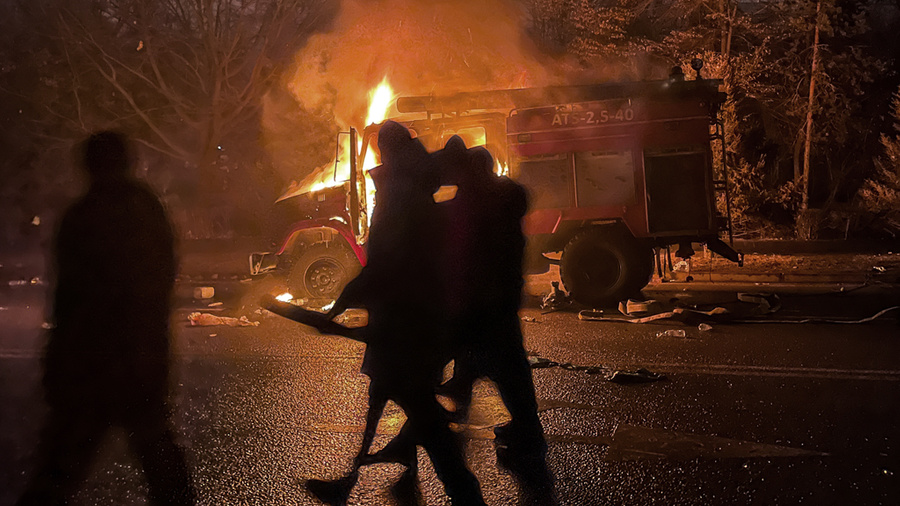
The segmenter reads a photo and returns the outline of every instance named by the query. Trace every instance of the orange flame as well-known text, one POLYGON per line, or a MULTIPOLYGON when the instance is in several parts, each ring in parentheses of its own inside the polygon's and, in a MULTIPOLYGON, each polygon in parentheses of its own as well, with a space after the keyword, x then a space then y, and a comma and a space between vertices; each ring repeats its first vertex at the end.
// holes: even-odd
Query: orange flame
MULTIPOLYGON (((299 183, 293 183, 285 193, 278 200, 283 200, 297 195, 316 192, 324 189, 342 185, 349 179, 350 167, 350 154, 345 143, 340 143, 336 159, 317 169, 299 183)), ((369 91, 369 106, 364 126, 380 123, 387 119, 396 97, 386 75, 380 83, 369 91)), ((379 163, 374 149, 368 149, 362 165, 362 169, 366 179, 366 201, 367 215, 371 218, 375 202, 375 187, 367 172, 379 163)), ((356 152, 360 152, 363 146, 360 138, 356 147, 356 152)))

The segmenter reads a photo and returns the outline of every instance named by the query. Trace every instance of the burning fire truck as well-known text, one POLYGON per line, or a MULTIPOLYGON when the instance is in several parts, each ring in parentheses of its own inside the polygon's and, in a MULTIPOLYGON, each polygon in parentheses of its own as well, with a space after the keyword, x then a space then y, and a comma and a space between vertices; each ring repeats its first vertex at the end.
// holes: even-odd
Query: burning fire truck
MULTIPOLYGON (((668 80, 463 93, 442 97, 430 96, 400 97, 397 101, 398 118, 430 151, 440 149, 452 135, 461 135, 467 146, 484 145, 496 157, 497 169, 525 186, 531 195, 530 208, 522 226, 528 238, 527 273, 541 273, 557 262, 563 284, 575 300, 591 307, 612 304, 634 294, 648 283, 655 267, 662 274, 662 252, 677 244, 679 258, 691 257, 693 243, 701 243, 727 259, 741 263, 743 257, 719 237, 723 232, 731 239, 727 178, 724 166, 715 179, 713 148, 723 146, 719 109, 725 98, 718 80, 699 78, 699 64, 694 64, 698 79, 687 80, 677 71, 668 80), (725 215, 716 212, 716 199, 724 199, 725 215)), ((365 172, 376 163, 378 121, 359 131, 340 133, 332 181, 302 182, 279 199, 279 204, 290 203, 306 215, 291 227, 277 251, 250 255, 251 274, 280 273, 295 298, 334 298, 365 262, 365 242, 373 189, 365 172), (349 168, 346 179, 338 177, 341 162, 349 168)))

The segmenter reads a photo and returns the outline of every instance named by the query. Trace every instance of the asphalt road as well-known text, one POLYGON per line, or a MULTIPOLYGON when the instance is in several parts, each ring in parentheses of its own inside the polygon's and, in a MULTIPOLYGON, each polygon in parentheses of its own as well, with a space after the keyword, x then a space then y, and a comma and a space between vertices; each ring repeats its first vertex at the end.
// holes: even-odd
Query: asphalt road
MULTIPOLYGON (((534 304, 522 312, 527 349, 536 356, 564 365, 533 370, 543 421, 550 445, 549 461, 563 505, 784 504, 900 504, 900 364, 900 344, 896 311, 867 324, 767 323, 714 323, 709 331, 671 321, 647 324, 579 320, 575 312, 542 313, 534 304), (639 384, 619 384, 606 380, 610 372, 642 368, 667 376, 665 380, 639 384), (686 338, 656 337, 666 329, 685 329, 686 338), (568 365, 598 367, 591 374, 568 365)), ((294 323, 262 313, 234 298, 209 308, 210 301, 183 300, 176 311, 173 362, 175 418, 181 440, 187 448, 204 505, 316 504, 299 484, 311 477, 335 478, 347 470, 361 435, 366 399, 366 378, 358 373, 363 346, 341 338, 317 335, 294 323), (188 313, 200 311, 261 321, 256 327, 189 326, 188 313)), ((40 355, 43 344, 43 286, 4 288, 0 304, 0 506, 13 503, 32 468, 34 447, 45 411, 40 390, 40 355)), ((516 482, 497 467, 489 429, 507 416, 490 384, 480 384, 471 423, 466 427, 468 459, 491 505, 519 505, 516 482)), ((121 432, 112 432, 75 503, 86 505, 146 504, 146 484, 121 432)), ((794 321, 808 314, 849 319, 870 315, 890 304, 894 295, 868 294, 782 298, 783 308, 771 317, 794 321)), ((401 470, 395 464, 365 468, 350 504, 391 504, 387 489, 401 470)), ((672 299, 740 310, 733 293, 669 290, 672 299)), ((421 488, 428 505, 448 504, 422 451, 421 488)), ((383 419, 376 445, 384 444, 402 423, 402 411, 391 406, 383 419)))

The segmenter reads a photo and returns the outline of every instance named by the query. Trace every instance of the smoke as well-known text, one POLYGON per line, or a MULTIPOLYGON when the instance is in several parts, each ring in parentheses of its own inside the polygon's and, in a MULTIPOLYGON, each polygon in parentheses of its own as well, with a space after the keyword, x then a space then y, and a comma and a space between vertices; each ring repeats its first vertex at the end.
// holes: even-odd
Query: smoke
MULTIPOLYGON (((265 100, 263 118, 266 143, 275 165, 288 181, 301 179, 316 167, 326 164, 334 155, 334 132, 352 126, 363 128, 371 91, 386 77, 396 95, 443 95, 457 92, 544 86, 563 84, 604 81, 622 78, 622 71, 601 62, 592 62, 588 70, 583 63, 563 58, 551 58, 537 49, 529 34, 531 20, 525 2, 517 0, 344 0, 331 32, 314 34, 294 58, 294 66, 286 75, 280 98, 265 100), (296 115, 305 118, 301 124, 290 120, 296 115), (284 108, 303 112, 286 114, 284 108)), ((387 117, 399 116, 395 107, 387 117)))
POLYGON ((525 34, 527 15, 520 3, 509 0, 443 0, 424 2, 420 0, 346 0, 332 32, 314 36, 296 58, 296 70, 288 87, 303 107, 316 108, 331 103, 337 122, 357 125, 363 121, 368 99, 367 93, 386 76, 397 94, 412 95, 543 85, 547 79, 545 67, 534 58, 536 53, 525 34))
MULTIPOLYGON (((455 92, 551 85, 550 77, 555 73, 542 62, 526 33, 528 18, 521 2, 513 0, 440 0, 424 2, 420 0, 345 0, 331 32, 315 34, 294 57, 294 67, 287 73, 284 88, 272 94, 264 103, 263 124, 265 142, 274 164, 287 181, 300 179, 315 167, 328 162, 334 153, 334 132, 352 126, 363 127, 371 90, 386 77, 397 95, 447 94, 455 92)), ((397 116, 394 109, 388 116, 397 116)))

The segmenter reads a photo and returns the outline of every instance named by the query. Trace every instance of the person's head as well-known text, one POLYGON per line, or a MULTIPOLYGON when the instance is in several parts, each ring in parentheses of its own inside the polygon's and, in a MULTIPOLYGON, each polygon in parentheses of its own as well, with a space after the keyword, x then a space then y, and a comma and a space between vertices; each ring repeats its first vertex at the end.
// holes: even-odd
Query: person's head
POLYGON ((458 185, 461 180, 465 179, 469 170, 469 161, 464 140, 459 135, 453 135, 446 143, 442 149, 433 153, 433 156, 440 174, 442 183, 450 185, 458 185))
POLYGON ((129 174, 131 163, 131 151, 128 140, 125 135, 119 132, 108 130, 92 134, 82 145, 82 154, 84 167, 92 180, 106 180, 124 177, 129 174))
POLYGON ((473 177, 480 180, 487 179, 494 175, 494 159, 489 150, 483 146, 476 146, 468 150, 473 177))
POLYGON ((427 152, 423 145, 416 139, 412 137, 408 129, 399 123, 390 120, 385 122, 379 131, 377 141, 381 157, 382 165, 376 169, 382 184, 376 183, 376 187, 388 185, 401 185, 409 187, 417 187, 427 190, 433 186, 436 190, 436 176, 430 166, 427 152))

